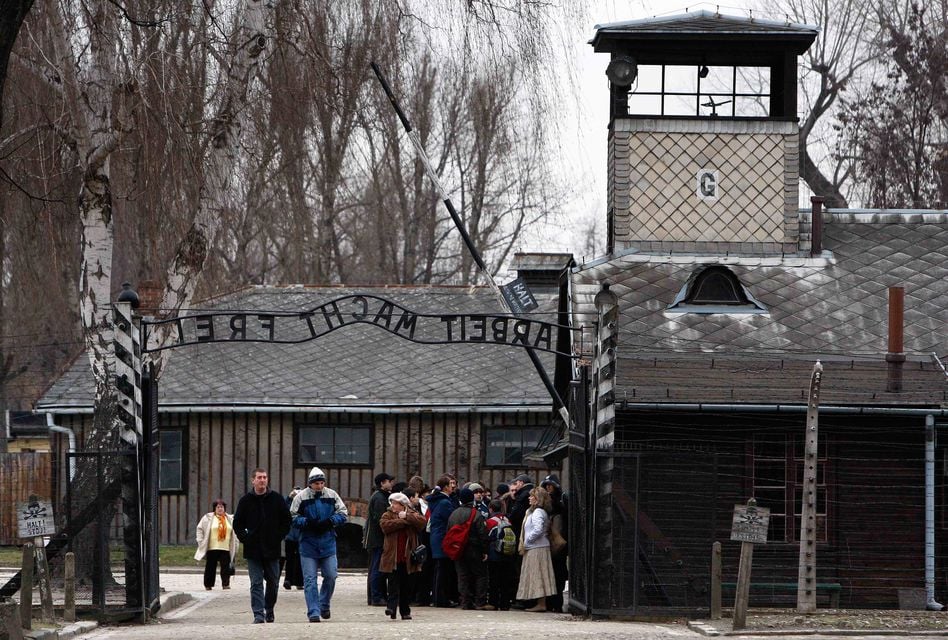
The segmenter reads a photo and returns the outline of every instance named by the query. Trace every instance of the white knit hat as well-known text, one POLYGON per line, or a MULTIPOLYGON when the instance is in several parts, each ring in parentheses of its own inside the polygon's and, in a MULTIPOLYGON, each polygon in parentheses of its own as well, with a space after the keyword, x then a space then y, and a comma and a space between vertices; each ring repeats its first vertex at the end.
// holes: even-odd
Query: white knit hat
POLYGON ((390 503, 394 502, 398 502, 402 504, 407 507, 410 506, 410 500, 405 494, 400 492, 396 492, 391 494, 388 499, 390 503))
POLYGON ((326 479, 325 475, 322 470, 318 467, 314 467, 309 471, 307 483, 309 484, 315 481, 325 481, 326 479))

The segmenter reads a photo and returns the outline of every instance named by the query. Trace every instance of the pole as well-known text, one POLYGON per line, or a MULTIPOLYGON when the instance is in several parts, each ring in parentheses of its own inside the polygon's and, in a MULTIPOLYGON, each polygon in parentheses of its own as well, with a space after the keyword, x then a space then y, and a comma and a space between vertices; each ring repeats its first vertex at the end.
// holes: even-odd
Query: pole
POLYGON ((734 631, 743 630, 746 626, 746 619, 749 600, 749 592, 752 560, 753 556, 754 544, 750 542, 742 542, 740 556, 738 578, 737 582, 732 627, 734 631))
POLYGON ((54 618, 51 588, 50 577, 43 537, 39 536, 34 538, 34 550, 36 561, 36 575, 40 593, 41 605, 41 620, 45 622, 52 622, 54 618))
POLYGON ((33 544, 29 542, 23 545, 22 554, 21 581, 20 600, 20 619, 22 628, 26 630, 32 630, 33 573, 35 560, 33 544))
POLYGON ((818 447, 818 415, 821 380, 823 368, 818 360, 814 365, 811 377, 806 422, 801 519, 797 599, 797 612, 805 614, 814 613, 816 609, 816 510, 818 447))
MULTIPOLYGON (((373 61, 370 66, 376 75, 424 166, 461 236, 463 241, 481 273, 505 310, 511 312, 510 304, 497 284, 467 231, 458 213, 440 181, 437 174, 426 153, 418 135, 413 129, 407 117, 400 107, 391 88, 378 65, 373 61)), ((571 424, 571 419, 563 401, 534 350, 530 348, 525 348, 532 363, 553 401, 554 409, 558 411, 568 428, 571 424)))
POLYGON ((722 546, 720 542, 714 542, 712 549, 711 576, 710 595, 711 599, 710 608, 710 618, 713 620, 719 620, 722 616, 722 598, 721 593, 722 571, 722 546))
POLYGON ((75 593, 75 553, 69 552, 65 555, 64 574, 64 610, 63 617, 66 622, 76 622, 75 593))
MULTIPOLYGON (((753 542, 742 541, 739 562, 738 577, 736 587, 732 629, 736 631, 746 628, 746 619, 749 602, 749 594, 754 546, 753 542)), ((756 507, 757 503, 755 498, 750 498, 747 502, 748 508, 756 507)))

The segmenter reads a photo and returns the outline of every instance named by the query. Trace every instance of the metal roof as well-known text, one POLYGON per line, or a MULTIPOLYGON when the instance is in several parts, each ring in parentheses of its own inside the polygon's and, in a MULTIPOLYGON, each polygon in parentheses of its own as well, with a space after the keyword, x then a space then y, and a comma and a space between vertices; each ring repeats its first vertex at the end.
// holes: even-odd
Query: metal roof
POLYGON ((645 33, 671 33, 676 34, 684 32, 749 33, 804 33, 817 34, 821 30, 818 26, 795 22, 788 20, 778 21, 758 18, 754 18, 752 14, 748 16, 735 16, 707 10, 699 10, 680 14, 668 15, 598 24, 594 28, 598 31, 615 31, 645 33))
POLYGON ((617 41, 652 41, 673 44, 688 41, 768 42, 773 44, 782 43, 800 53, 814 40, 820 30, 817 26, 784 21, 778 21, 755 18, 751 16, 733 16, 705 10, 680 14, 614 22, 595 25, 595 33, 589 42, 597 51, 608 51, 615 47, 617 41))
MULTIPOLYGON (((219 411, 226 410, 398 411, 406 409, 452 411, 499 410, 550 410, 551 401, 524 349, 486 344, 425 345, 413 343, 371 325, 351 325, 312 341, 298 344, 252 343, 221 343, 194 345, 172 349, 159 386, 161 410, 219 411)), ((345 295, 370 294, 385 297, 417 313, 502 313, 501 307, 487 287, 421 286, 353 287, 254 286, 195 305, 195 310, 253 310, 292 311, 309 309, 345 295)), ((83 354, 37 403, 37 410, 82 411, 91 408, 94 389, 87 359, 83 354)), ((537 294, 541 307, 531 318, 555 323, 555 297, 537 294)), ((552 377, 554 356, 542 352, 540 357, 552 377)))
POLYGON ((948 378, 931 355, 948 356, 948 216, 945 212, 835 211, 824 218, 824 254, 815 258, 640 253, 633 251, 578 267, 573 274, 574 322, 589 322, 594 316, 593 298, 605 280, 619 299, 620 319, 618 342, 617 399, 644 402, 800 402, 809 382, 809 369, 817 358, 825 363, 823 400, 851 404, 948 404, 948 378), (670 313, 668 309, 694 271, 712 263, 727 266, 768 313, 762 314, 728 314, 670 313), (885 393, 888 303, 888 286, 905 287, 904 343, 907 360, 904 366, 905 390, 902 394, 885 393))

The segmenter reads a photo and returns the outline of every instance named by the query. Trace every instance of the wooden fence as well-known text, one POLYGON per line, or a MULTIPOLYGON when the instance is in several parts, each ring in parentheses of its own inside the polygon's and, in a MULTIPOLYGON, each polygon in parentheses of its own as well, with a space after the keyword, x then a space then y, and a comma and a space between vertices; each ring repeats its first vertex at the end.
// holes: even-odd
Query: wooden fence
POLYGON ((18 505, 29 500, 30 496, 36 496, 41 499, 54 502, 52 492, 52 454, 47 453, 0 453, 0 546, 20 544, 17 511, 18 505))

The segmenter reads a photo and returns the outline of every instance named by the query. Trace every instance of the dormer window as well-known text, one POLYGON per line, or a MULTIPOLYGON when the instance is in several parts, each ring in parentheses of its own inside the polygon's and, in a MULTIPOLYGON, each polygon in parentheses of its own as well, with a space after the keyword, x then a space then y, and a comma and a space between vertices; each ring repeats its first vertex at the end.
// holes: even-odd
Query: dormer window
POLYGON ((753 297, 731 270, 722 266, 710 266, 695 272, 681 290, 673 303, 667 311, 671 313, 697 313, 706 314, 717 313, 740 314, 766 314, 767 310, 758 302, 753 297))
POLYGON ((687 304, 705 305, 709 304, 726 305, 744 305, 749 303, 743 292, 743 288, 736 276, 728 269, 720 267, 710 267, 699 273, 691 290, 685 300, 687 304))

